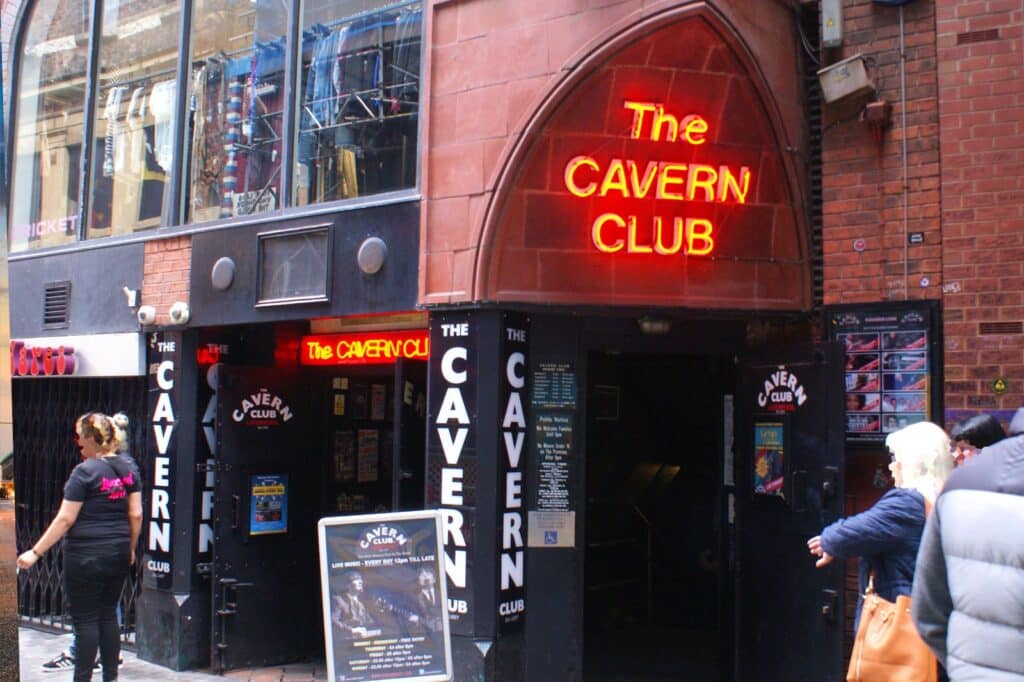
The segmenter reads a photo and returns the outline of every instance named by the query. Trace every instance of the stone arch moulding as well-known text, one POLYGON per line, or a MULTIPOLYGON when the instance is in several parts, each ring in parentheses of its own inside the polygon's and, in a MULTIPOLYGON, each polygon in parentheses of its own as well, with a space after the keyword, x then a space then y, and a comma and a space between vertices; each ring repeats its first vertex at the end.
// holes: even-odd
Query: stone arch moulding
POLYGON ((811 305, 808 237, 796 167, 784 149, 781 117, 763 76, 738 32, 713 8, 703 1, 626 21, 599 38, 545 98, 506 157, 483 223, 474 277, 475 300, 561 304, 653 306, 742 310, 807 310, 811 305))

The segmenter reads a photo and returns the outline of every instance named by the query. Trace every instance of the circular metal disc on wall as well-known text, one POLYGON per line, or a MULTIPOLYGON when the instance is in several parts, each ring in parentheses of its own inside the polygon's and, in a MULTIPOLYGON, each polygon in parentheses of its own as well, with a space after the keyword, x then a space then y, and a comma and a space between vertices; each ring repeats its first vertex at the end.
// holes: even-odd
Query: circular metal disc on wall
POLYGON ((214 288, 220 290, 226 290, 232 285, 235 272, 235 263, 230 257, 221 257, 214 264, 211 271, 211 283, 214 288))
POLYGON ((359 249, 357 256, 357 261, 361 271, 367 274, 374 274, 378 272, 383 265, 387 255, 387 247, 385 242, 381 239, 377 237, 370 237, 363 241, 359 249))

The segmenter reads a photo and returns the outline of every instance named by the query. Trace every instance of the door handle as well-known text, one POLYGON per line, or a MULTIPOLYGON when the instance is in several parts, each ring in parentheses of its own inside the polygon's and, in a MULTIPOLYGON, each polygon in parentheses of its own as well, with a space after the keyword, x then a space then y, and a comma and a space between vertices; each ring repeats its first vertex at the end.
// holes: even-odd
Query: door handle
POLYGON ((827 503, 838 495, 838 471, 837 467, 829 466, 823 467, 821 489, 822 498, 823 504, 827 503))
POLYGON ((820 612, 822 616, 827 623, 835 623, 837 619, 839 596, 837 591, 832 589, 823 589, 820 598, 820 612))
POLYGON ((240 526, 240 496, 236 494, 231 496, 232 500, 232 529, 238 529, 240 526))

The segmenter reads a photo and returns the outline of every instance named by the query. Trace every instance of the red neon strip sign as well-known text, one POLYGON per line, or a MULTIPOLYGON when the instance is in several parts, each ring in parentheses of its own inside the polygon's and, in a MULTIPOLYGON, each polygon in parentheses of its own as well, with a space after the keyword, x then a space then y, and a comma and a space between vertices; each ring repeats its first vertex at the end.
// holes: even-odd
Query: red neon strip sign
POLYGON ((412 331, 375 332, 352 334, 314 335, 302 337, 300 347, 300 364, 308 366, 325 366, 383 364, 393 363, 398 358, 427 359, 429 350, 428 332, 424 330, 412 331))

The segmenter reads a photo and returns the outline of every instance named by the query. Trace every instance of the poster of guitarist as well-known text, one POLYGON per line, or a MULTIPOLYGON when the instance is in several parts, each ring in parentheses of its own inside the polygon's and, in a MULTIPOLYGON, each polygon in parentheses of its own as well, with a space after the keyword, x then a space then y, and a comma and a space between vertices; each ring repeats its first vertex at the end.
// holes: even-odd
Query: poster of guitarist
POLYGON ((353 570, 345 572, 341 577, 341 582, 344 587, 344 592, 332 596, 332 622, 343 638, 350 639, 362 639, 379 636, 381 631, 376 618, 371 613, 363 601, 364 585, 363 576, 357 571, 353 570))

